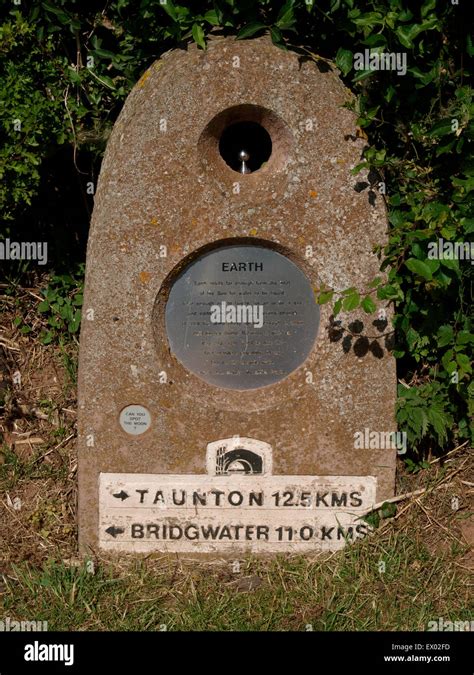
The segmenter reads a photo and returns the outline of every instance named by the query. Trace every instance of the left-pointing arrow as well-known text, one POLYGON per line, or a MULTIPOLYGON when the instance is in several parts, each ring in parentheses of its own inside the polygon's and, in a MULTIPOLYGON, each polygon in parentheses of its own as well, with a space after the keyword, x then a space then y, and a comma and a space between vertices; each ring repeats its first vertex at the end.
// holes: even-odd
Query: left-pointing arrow
POLYGON ((119 534, 123 534, 125 530, 122 528, 114 526, 111 526, 105 530, 106 532, 115 538, 119 534))
POLYGON ((113 496, 118 499, 121 499, 122 501, 128 498, 129 497, 128 493, 123 490, 119 491, 121 492, 115 493, 114 492, 113 496))

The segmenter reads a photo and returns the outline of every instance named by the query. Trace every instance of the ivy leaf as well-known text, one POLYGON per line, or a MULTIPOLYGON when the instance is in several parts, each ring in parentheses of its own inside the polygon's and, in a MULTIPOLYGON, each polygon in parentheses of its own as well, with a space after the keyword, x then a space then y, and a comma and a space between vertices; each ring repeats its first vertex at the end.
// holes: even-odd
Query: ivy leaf
POLYGON ((382 282, 383 281, 381 277, 375 277, 369 284, 369 288, 374 288, 380 285, 382 282))
POLYGON ((434 124, 429 132, 429 137, 438 137, 453 133, 452 122, 452 118, 445 118, 440 120, 434 124))
POLYGON ((422 277, 427 280, 432 280, 432 275, 430 267, 422 261, 414 258, 409 258, 405 263, 406 267, 412 272, 422 277))
POLYGON ((162 4, 160 2, 160 5, 163 9, 170 17, 174 22, 178 21, 176 10, 171 0, 167 0, 166 3, 162 4))
POLYGON ((101 57, 109 59, 112 59, 116 56, 113 52, 99 48, 96 48, 93 53, 98 56, 101 57))
POLYGON ((288 0, 281 9, 277 17, 275 25, 279 28, 283 30, 292 28, 296 20, 294 16, 294 12, 293 8, 294 4, 294 0, 288 0))
POLYGON ((115 91, 115 85, 113 81, 110 77, 101 74, 98 78, 99 81, 110 89, 115 91))
POLYGON ((380 12, 368 12, 361 15, 354 16, 353 12, 351 12, 353 20, 353 23, 359 26, 368 28, 367 35, 371 28, 372 29, 378 24, 383 26, 384 18, 380 12))
POLYGON ((467 235, 468 234, 474 233, 474 218, 461 218, 461 223, 467 235))
POLYGON ((237 34, 236 39, 245 39, 250 37, 254 35, 260 31, 267 28, 267 26, 260 22, 252 22, 243 27, 237 34))
POLYGON ((375 71, 371 70, 360 70, 357 75, 354 76, 352 80, 355 83, 367 78, 373 75, 375 71))
POLYGON ((456 364, 454 360, 453 361, 454 351, 450 348, 443 356, 441 360, 442 364, 445 369, 449 374, 453 373, 456 369, 456 364))
POLYGON ((420 12, 422 18, 424 18, 431 12, 436 8, 436 0, 425 0, 425 1, 422 6, 420 12))
POLYGON ((457 271, 459 270, 459 265, 458 260, 454 259, 445 258, 441 258, 440 261, 441 265, 449 269, 457 271))
POLYGON ((405 26, 399 26, 395 32, 401 44, 410 50, 413 46, 413 41, 420 33, 437 27, 439 23, 437 17, 433 17, 420 24, 413 24, 405 26))
POLYGON ((286 49, 286 46, 284 45, 283 38, 282 34, 280 30, 277 26, 272 26, 270 29, 270 33, 273 44, 281 48, 286 49))
POLYGON ((334 291, 330 290, 332 291, 324 291, 320 292, 317 298, 318 305, 319 304, 324 304, 332 300, 332 299, 334 295, 334 291))
POLYGON ((355 309, 359 306, 360 298, 359 293, 356 291, 351 293, 351 294, 344 298, 342 305, 343 311, 351 311, 355 309))
POLYGON ((370 296, 366 296, 362 301, 361 304, 362 309, 368 314, 372 314, 376 310, 376 306, 373 300, 370 296))
POLYGON ((373 34, 369 35, 366 39, 362 41, 363 45, 373 48, 380 46, 384 46, 388 43, 386 38, 383 34, 377 33, 379 34, 373 34))
POLYGON ((344 76, 348 74, 352 68, 353 64, 353 55, 351 51, 340 47, 336 55, 336 64, 344 76))
POLYGON ((77 309, 74 315, 68 326, 68 331, 71 333, 76 333, 80 326, 81 320, 81 311, 77 309))
POLYGON ((444 325, 439 328, 437 335, 438 339, 438 346, 443 347, 451 343, 453 339, 453 335, 454 335, 452 326, 448 325, 444 325))
POLYGON ((461 330, 457 335, 456 342, 459 344, 467 344, 471 342, 474 342, 474 335, 468 331, 464 330, 461 330))
POLYGON ((194 23, 192 27, 192 35, 194 40, 198 46, 205 50, 206 48, 206 43, 204 35, 204 31, 202 27, 198 23, 194 23))
POLYGON ((429 268, 432 275, 438 270, 440 266, 440 262, 436 259, 432 259, 428 258, 424 262, 428 267, 429 268))
POLYGON ((466 354, 464 354, 460 353, 456 355, 456 361, 462 370, 469 373, 472 372, 471 366, 471 362, 469 358, 466 354))
POLYGON ((216 10, 209 10, 209 11, 205 13, 203 19, 212 25, 217 26, 220 24, 220 21, 216 10))
POLYGON ((403 294, 400 288, 389 284, 378 288, 377 291, 377 298, 380 300, 392 300, 396 299, 398 300, 403 299, 403 294))
POLYGON ((67 13, 64 9, 57 8, 46 2, 42 2, 43 8, 50 12, 55 14, 60 22, 65 25, 69 23, 71 19, 67 13))

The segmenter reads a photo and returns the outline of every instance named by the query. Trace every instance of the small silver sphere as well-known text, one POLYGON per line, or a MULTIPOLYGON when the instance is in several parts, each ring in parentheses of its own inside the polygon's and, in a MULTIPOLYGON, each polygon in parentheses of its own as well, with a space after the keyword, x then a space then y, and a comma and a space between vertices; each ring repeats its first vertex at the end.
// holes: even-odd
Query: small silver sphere
POLYGON ((244 149, 239 152, 239 159, 244 162, 249 160, 249 153, 245 150, 244 149))

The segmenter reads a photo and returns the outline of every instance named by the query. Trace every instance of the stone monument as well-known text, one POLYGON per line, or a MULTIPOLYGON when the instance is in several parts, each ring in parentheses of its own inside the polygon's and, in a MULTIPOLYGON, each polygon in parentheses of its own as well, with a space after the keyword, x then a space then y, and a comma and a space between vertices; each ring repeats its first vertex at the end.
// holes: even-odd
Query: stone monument
MULTIPOLYGON (((362 515, 376 503, 393 495, 396 451, 390 445, 355 442, 355 438, 394 432, 395 366, 378 321, 363 312, 332 317, 330 304, 318 305, 315 298, 322 287, 365 289, 380 268, 372 247, 386 240, 387 220, 383 197, 375 190, 359 190, 360 177, 350 173, 359 162, 365 142, 355 125, 356 115, 345 106, 352 98, 334 70, 273 46, 267 38, 245 41, 213 38, 204 52, 195 46, 167 53, 142 76, 129 96, 109 140, 99 180, 88 248, 79 376, 79 529, 81 550, 223 554, 334 549, 368 533, 362 515)), ((390 313, 380 304, 382 324, 387 325, 390 313)))

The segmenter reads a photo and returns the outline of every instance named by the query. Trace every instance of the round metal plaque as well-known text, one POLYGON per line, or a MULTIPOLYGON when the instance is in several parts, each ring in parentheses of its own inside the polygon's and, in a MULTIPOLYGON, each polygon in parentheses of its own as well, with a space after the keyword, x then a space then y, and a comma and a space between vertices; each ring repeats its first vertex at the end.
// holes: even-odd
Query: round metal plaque
POLYGON ((276 383, 285 378, 305 361, 312 348, 317 335, 319 323, 319 309, 309 280, 300 268, 285 256, 269 248, 255 245, 234 245, 217 248, 195 259, 177 278, 171 288, 165 311, 166 328, 171 351, 184 367, 207 382, 222 388, 240 390, 254 389, 276 383))

